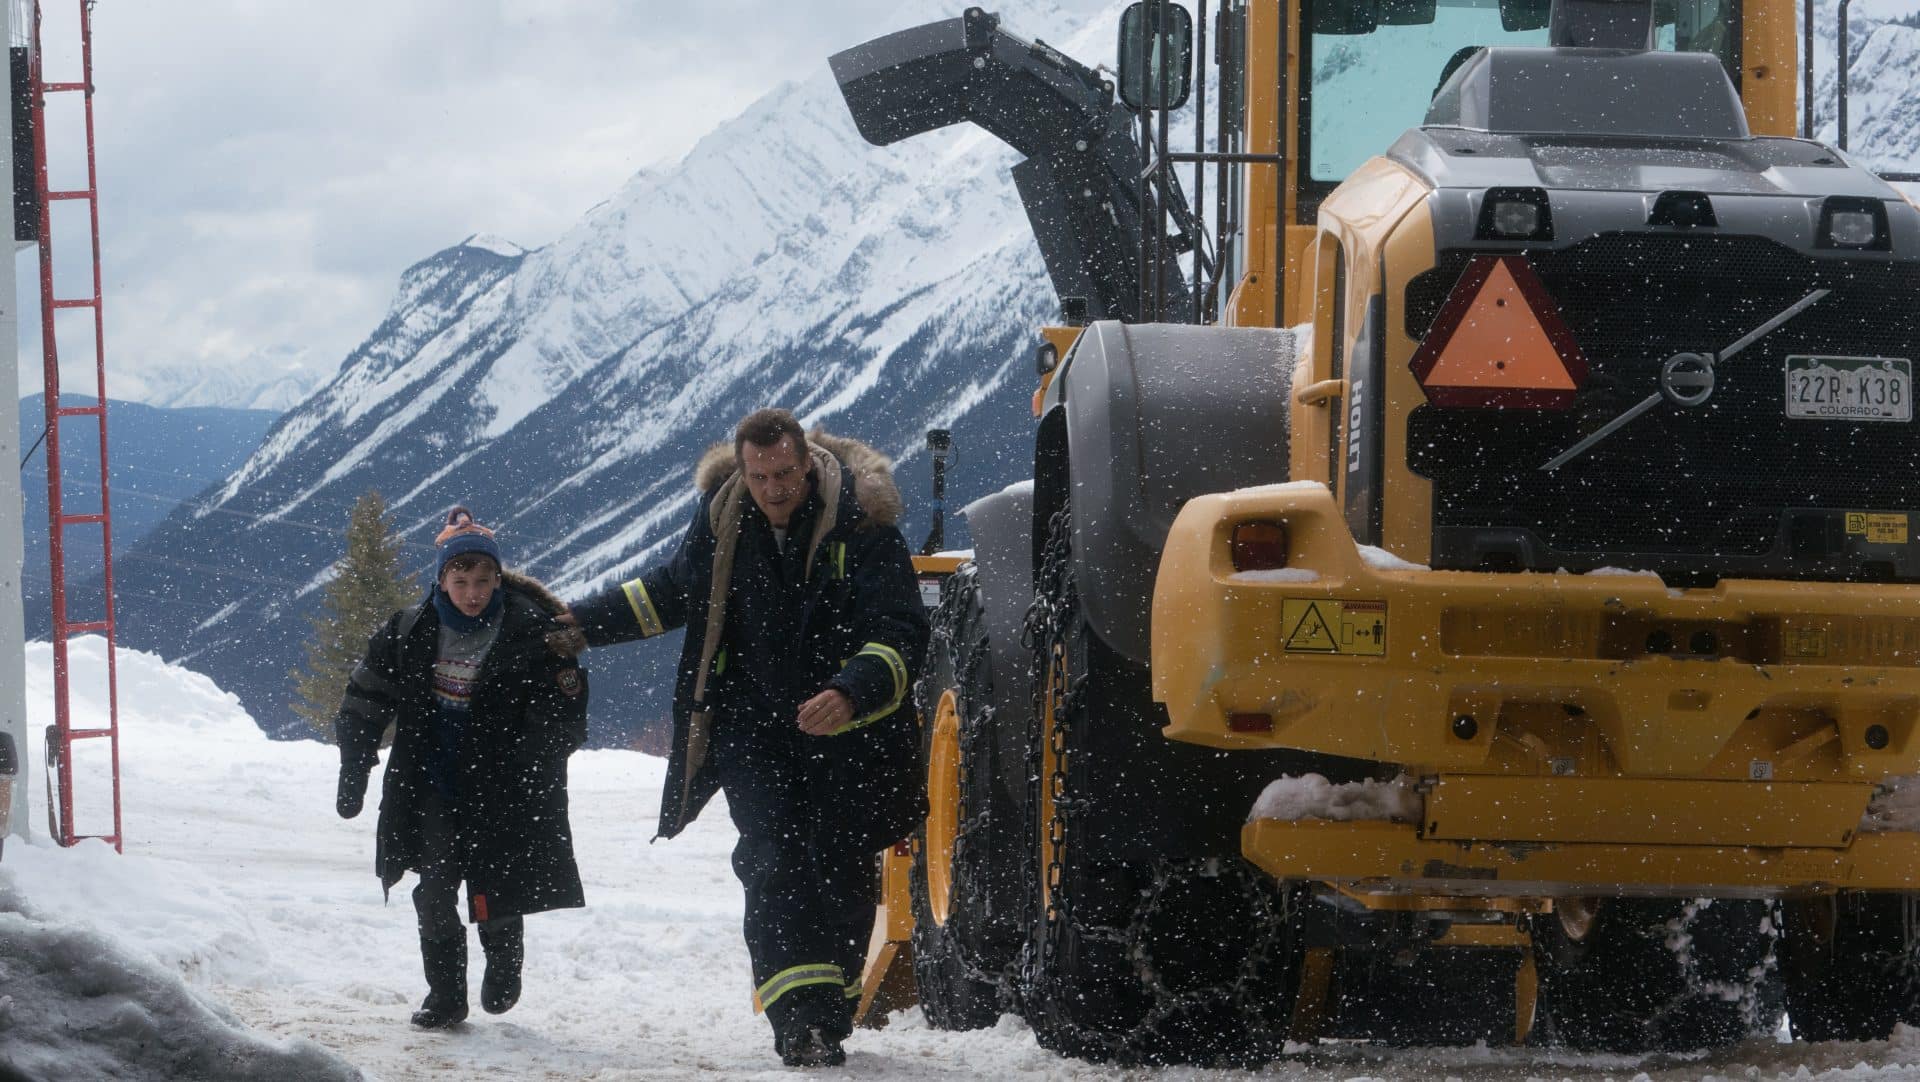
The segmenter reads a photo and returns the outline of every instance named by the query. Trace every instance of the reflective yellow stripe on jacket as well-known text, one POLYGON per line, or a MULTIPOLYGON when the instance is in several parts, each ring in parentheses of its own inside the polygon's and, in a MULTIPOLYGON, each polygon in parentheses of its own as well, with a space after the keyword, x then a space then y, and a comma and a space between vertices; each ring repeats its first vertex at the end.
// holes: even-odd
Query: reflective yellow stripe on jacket
POLYGON ((651 637, 661 634, 664 630, 663 623, 642 580, 636 579, 622 584, 622 589, 640 626, 643 637, 651 637))
POLYGON ((851 722, 837 731, 836 735, 856 729, 889 716, 903 703, 908 690, 908 670, 901 655, 893 648, 885 644, 869 642, 854 657, 866 655, 878 658, 887 665, 893 684, 893 691, 889 698, 876 710, 851 722))

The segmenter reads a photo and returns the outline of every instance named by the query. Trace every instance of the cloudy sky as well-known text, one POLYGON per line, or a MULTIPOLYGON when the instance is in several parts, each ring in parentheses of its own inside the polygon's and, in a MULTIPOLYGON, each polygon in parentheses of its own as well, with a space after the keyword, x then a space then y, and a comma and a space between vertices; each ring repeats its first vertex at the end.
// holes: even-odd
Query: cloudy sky
MULTIPOLYGON (((819 72, 832 51, 902 25, 899 3, 882 0, 333 0, 100 0, 93 15, 110 386, 134 390, 139 366, 257 361, 331 371, 378 320, 404 267, 477 231, 494 233, 532 248, 546 243, 643 166, 677 160, 702 134, 778 83, 819 72)), ((36 345, 23 347, 22 393, 38 388, 36 345)), ((34 289, 29 255, 19 262, 23 289, 34 289)), ((44 0, 51 13, 78 0, 44 0)))

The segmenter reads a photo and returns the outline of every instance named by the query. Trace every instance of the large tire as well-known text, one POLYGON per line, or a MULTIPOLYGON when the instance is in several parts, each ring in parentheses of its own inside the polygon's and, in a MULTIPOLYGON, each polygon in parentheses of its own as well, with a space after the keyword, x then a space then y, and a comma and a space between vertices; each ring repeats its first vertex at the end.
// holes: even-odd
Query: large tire
POLYGON ((1277 1052, 1292 1009, 1301 953, 1293 935, 1293 907, 1265 874, 1239 860, 1187 860, 1151 853, 1136 859, 1094 859, 1093 833, 1104 825, 1091 813, 1089 734, 1118 703, 1149 701, 1147 672, 1111 651, 1092 634, 1081 611, 1070 556, 1068 511, 1053 518, 1028 632, 1036 653, 1036 720, 1029 748, 1028 839, 1038 852, 1028 884, 1031 936, 1017 993, 1023 1012, 1042 1046, 1074 1057, 1128 1063, 1253 1064, 1277 1052))
POLYGON ((1018 812, 996 796, 993 728, 996 673, 994 646, 986 630, 978 568, 967 563, 948 579, 934 617, 925 670, 916 689, 929 767, 929 798, 934 807, 918 835, 910 883, 914 910, 913 959, 920 1003, 930 1025, 941 1030, 970 1030, 995 1024, 1007 1000, 1008 972, 1021 946, 1019 881, 1004 869, 1019 843, 1018 812))
POLYGON ((1804 1040, 1886 1040, 1896 1024, 1920 1025, 1920 894, 1848 892, 1833 896, 1787 902, 1781 953, 1789 1019, 1794 1036, 1804 1040))
POLYGON ((1780 934, 1777 905, 1764 900, 1611 898, 1563 901, 1558 912, 1534 918, 1531 927, 1539 988, 1537 1033, 1573 1048, 1626 1053, 1677 1052, 1722 1047, 1776 1030, 1783 1004, 1775 947, 1780 934))

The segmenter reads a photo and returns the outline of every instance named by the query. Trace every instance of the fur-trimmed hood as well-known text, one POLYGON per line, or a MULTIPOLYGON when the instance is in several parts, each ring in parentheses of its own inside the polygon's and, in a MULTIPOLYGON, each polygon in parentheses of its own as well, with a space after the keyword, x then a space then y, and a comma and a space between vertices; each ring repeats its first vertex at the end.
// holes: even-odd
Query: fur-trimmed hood
MULTIPOLYGON (((889 456, 856 439, 834 436, 822 430, 815 430, 807 435, 814 453, 816 469, 823 465, 821 452, 825 452, 834 464, 845 466, 854 476, 856 499, 872 525, 896 527, 904 514, 904 504, 891 470, 893 462, 889 456)), ((733 443, 721 442, 713 445, 704 452, 695 469, 695 485, 703 493, 712 493, 737 472, 733 443)))
POLYGON ((502 588, 524 594, 550 616, 562 614, 567 611, 567 606, 556 597, 545 584, 536 579, 517 571, 502 569, 502 588))
MULTIPOLYGON (((569 611, 567 606, 542 582, 520 572, 502 569, 502 589, 524 596, 550 617, 558 616, 569 611)), ((564 628, 547 633, 546 639, 549 649, 560 656, 576 657, 586 649, 585 637, 575 628, 564 628)))

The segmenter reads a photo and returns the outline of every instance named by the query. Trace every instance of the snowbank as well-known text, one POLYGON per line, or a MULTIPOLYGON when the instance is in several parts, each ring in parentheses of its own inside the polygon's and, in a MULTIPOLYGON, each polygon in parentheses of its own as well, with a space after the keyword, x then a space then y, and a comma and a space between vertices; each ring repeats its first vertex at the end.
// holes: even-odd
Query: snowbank
POLYGON ((1388 820, 1402 822, 1417 822, 1422 814, 1422 802, 1411 781, 1403 777, 1384 782, 1371 780, 1336 785, 1318 774, 1276 779, 1263 790, 1248 819, 1356 821, 1363 820, 1388 820))
POLYGON ((1920 831, 1920 776, 1904 776, 1890 779, 1878 787, 1870 801, 1859 828, 1863 833, 1900 831, 1905 832, 1920 831))
MULTIPOLYGON (((326 1049, 308 1040, 272 1041, 248 1029, 227 1009, 198 995, 177 972, 123 947, 119 939, 50 915, 27 904, 10 866, 0 869, 0 995, 0 1075, 10 1071, 31 1079, 75 1078, 237 1080, 352 1080, 364 1077, 359 1070, 326 1049)), ((93 841, 75 850, 94 850, 114 859, 106 845, 93 841)))
MULTIPOLYGON (((13 840, 0 871, 0 1079, 344 1079, 356 1076, 334 1053, 383 1082, 455 1078, 564 1079, 795 1078, 777 1065, 764 1019, 752 1013, 738 889, 728 863, 735 836, 719 801, 675 841, 650 845, 664 764, 629 751, 581 752, 570 761, 571 820, 589 907, 529 918, 524 999, 508 1016, 475 1015, 454 1032, 421 1033, 406 1021, 424 991, 406 882, 388 903, 372 872, 372 812, 345 823, 332 814, 336 754, 320 744, 267 741, 231 698, 205 679, 138 653, 120 654, 127 853, 118 857, 98 843, 65 850, 13 840)), ((1901 1030, 1890 1042, 1812 1045, 1752 1041, 1707 1060, 1586 1055, 1535 1049, 1392 1049, 1332 1042, 1263 1069, 1257 1077, 1298 1080, 1545 1077, 1780 1080, 1920 1077, 1920 1032, 1901 1030)), ((1161 1077, 1189 1082, 1244 1080, 1248 1073, 1192 1069, 1137 1073, 1064 1059, 1042 1049, 1018 1018, 967 1034, 937 1031, 911 1010, 850 1039, 847 1068, 821 1078, 1035 1080, 1161 1077)), ((1388 782, 1339 787, 1313 776, 1272 787, 1257 813, 1316 818, 1389 818, 1418 812, 1411 791, 1388 782)), ((50 650, 28 649, 34 724, 45 724, 50 650)), ((93 704, 84 677, 104 659, 99 643, 75 643, 76 703, 93 704)), ((44 799, 37 767, 30 775, 37 812, 44 799)))

